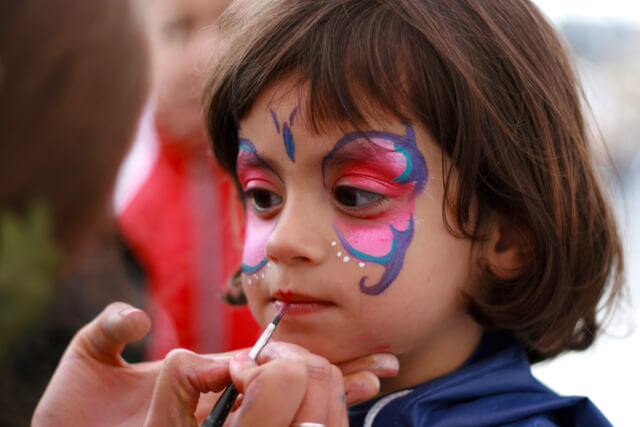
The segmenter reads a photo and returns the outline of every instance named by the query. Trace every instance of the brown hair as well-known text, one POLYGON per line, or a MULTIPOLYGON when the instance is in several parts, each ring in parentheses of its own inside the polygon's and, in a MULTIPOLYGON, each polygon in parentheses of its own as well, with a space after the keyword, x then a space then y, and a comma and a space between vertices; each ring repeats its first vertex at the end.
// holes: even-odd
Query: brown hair
POLYGON ((35 199, 45 199, 52 211, 56 237, 68 254, 73 253, 100 228, 109 210, 110 195, 119 164, 133 138, 136 125, 148 88, 148 58, 147 45, 130 0, 91 1, 79 0, 61 0, 51 3, 32 0, 4 0, 0 5, 0 207, 22 211, 35 199))
POLYGON ((424 124, 447 155, 444 209, 454 208, 458 227, 449 226, 450 231, 478 241, 487 219, 493 211, 508 219, 529 240, 530 252, 520 273, 511 280, 500 279, 484 266, 481 281, 467 296, 471 313, 485 328, 507 330, 524 344, 532 361, 544 360, 566 350, 587 348, 596 337, 598 304, 610 285, 608 305, 621 289, 622 253, 615 222, 598 183, 581 108, 581 93, 563 43, 554 29, 528 0, 497 0, 271 0, 256 9, 252 18, 239 12, 247 5, 241 2, 230 13, 230 22, 242 30, 230 33, 228 53, 223 56, 208 88, 209 130, 219 162, 234 175, 238 146, 238 124, 262 90, 270 83, 286 75, 295 74, 309 90, 307 110, 316 131, 323 123, 340 123, 347 120, 360 127, 373 106, 406 120, 424 124), (458 176, 454 185, 451 175, 454 169, 458 176))

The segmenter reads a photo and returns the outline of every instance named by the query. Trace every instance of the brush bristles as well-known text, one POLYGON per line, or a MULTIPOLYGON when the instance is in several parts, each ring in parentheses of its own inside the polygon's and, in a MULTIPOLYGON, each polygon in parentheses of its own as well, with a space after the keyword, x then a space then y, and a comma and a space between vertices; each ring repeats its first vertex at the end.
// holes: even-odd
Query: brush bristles
POLYGON ((273 321, 271 322, 275 325, 277 325, 283 316, 285 312, 288 307, 288 303, 286 302, 282 302, 280 308, 273 321))

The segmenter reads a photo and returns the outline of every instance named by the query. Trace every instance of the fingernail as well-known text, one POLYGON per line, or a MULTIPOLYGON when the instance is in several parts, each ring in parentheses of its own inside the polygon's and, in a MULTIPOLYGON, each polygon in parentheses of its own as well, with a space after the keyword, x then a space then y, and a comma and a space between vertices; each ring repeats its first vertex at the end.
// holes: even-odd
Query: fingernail
POLYGON ((391 355, 378 355, 374 357, 374 365, 376 369, 393 374, 399 372, 399 361, 395 356, 391 355))
POLYGON ((135 312, 139 312, 142 310, 135 308, 125 308, 121 310, 118 313, 121 318, 125 318, 130 314, 135 312))
POLYGON ((359 395, 373 396, 379 391, 380 387, 380 382, 378 377, 374 375, 369 375, 367 376, 361 375, 345 378, 345 389, 348 389, 348 393, 352 395, 356 394, 359 395))
POLYGON ((244 351, 234 355, 234 356, 232 360, 233 362, 244 365, 248 365, 256 362, 248 356, 250 355, 246 352, 244 351))

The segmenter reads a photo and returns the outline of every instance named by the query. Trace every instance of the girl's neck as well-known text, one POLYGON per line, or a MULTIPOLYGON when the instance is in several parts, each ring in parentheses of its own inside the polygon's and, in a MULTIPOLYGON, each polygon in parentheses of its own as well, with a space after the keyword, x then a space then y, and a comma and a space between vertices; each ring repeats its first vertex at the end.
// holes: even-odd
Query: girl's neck
POLYGON ((483 328, 468 316, 457 325, 447 325, 445 329, 434 334, 420 346, 406 353, 397 354, 400 362, 400 371, 396 377, 381 379, 380 396, 396 391, 412 387, 449 373, 459 368, 470 356, 477 347, 482 337, 483 328))

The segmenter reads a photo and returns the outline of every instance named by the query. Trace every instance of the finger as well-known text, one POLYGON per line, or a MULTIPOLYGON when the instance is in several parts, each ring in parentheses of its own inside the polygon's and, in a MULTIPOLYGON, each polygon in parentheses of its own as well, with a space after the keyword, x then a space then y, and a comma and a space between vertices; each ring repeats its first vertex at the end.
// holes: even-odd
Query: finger
POLYGON ((374 374, 368 371, 362 371, 344 376, 345 402, 347 406, 350 406, 370 399, 376 396, 380 390, 380 382, 378 377, 374 374))
POLYGON ((139 340, 148 332, 151 326, 151 321, 146 313, 125 303, 117 302, 109 305, 92 321, 81 329, 74 338, 69 348, 76 352, 86 355, 102 363, 114 365, 121 365, 126 364, 119 354, 127 343, 139 340))
POLYGON ((379 377, 391 377, 397 375, 399 368, 399 362, 396 356, 390 353, 376 353, 359 358, 337 364, 337 365, 345 376, 362 371, 368 371, 379 377))
POLYGON ((342 373, 336 366, 327 362, 327 366, 318 367, 308 366, 309 372, 309 383, 304 401, 295 417, 294 422, 317 422, 326 424, 328 426, 334 427, 348 426, 348 422, 344 384, 342 373), (320 405, 326 405, 324 408, 320 405))
POLYGON ((230 358, 224 355, 218 358, 207 356, 202 356, 184 349, 177 349, 171 351, 166 357, 156 383, 150 408, 145 421, 145 426, 190 426, 199 425, 196 419, 195 412, 201 393, 218 392, 224 388, 230 380, 228 365, 230 358))
POLYGON ((307 369, 303 362, 280 359, 272 360, 260 366, 248 356, 248 352, 241 352, 230 362, 230 373, 234 383, 240 392, 244 394, 241 404, 237 411, 231 415, 228 425, 236 427, 248 427, 258 425, 268 427, 286 426, 290 425, 304 397, 307 386, 307 369))
POLYGON ((349 406, 372 398, 379 393, 380 385, 379 377, 389 377, 397 375, 399 368, 399 362, 396 356, 388 353, 381 353, 379 354, 374 354, 344 362, 338 365, 344 376, 344 383, 346 399, 346 404, 349 406))
POLYGON ((338 368, 332 365, 325 360, 313 358, 304 359, 306 365, 309 379, 304 399, 298 411, 294 420, 296 422, 312 422, 334 426, 342 424, 337 420, 341 418, 341 410, 337 409, 339 415, 335 415, 336 407, 341 407, 345 406, 344 390, 342 376, 338 368))
MULTIPOLYGON (((196 410, 195 414, 197 419, 202 423, 206 418, 209 414, 212 408, 216 403, 218 399, 219 395, 218 393, 208 393, 200 396, 196 410)), ((213 360, 221 360, 222 357, 225 357, 229 360, 238 353, 244 350, 234 350, 225 352, 213 354, 201 354, 202 357, 210 358, 213 360)), ((250 349, 246 349, 247 353, 250 349)), ((240 401, 240 397, 239 395, 238 401, 240 401)))
POLYGON ((307 369, 308 382, 304 398, 294 419, 295 422, 312 422, 334 426, 348 425, 346 411, 346 404, 342 372, 325 358, 314 354, 301 347, 292 344, 276 342, 270 342, 263 350, 259 358, 262 361, 281 359, 302 362, 307 369))

